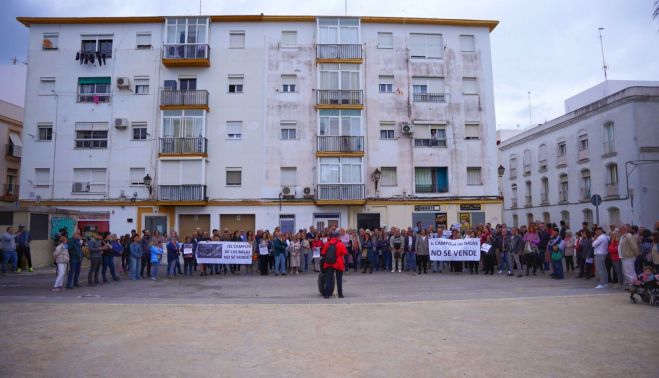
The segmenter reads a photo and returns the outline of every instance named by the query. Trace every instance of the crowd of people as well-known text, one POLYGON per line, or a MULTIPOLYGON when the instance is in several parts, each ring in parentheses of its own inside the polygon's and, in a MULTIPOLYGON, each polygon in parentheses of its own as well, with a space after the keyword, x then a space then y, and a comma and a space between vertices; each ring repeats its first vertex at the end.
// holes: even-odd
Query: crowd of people
MULTIPOLYGON (((122 274, 133 280, 149 279, 158 280, 162 275, 159 267, 164 264, 167 278, 197 275, 202 276, 248 274, 284 276, 331 270, 333 289, 334 276, 341 296, 340 276, 344 271, 365 274, 379 272, 423 274, 449 272, 460 274, 503 274, 520 277, 546 273, 555 279, 564 279, 568 273, 577 278, 596 279, 598 290, 613 284, 623 287, 634 284, 647 266, 656 274, 659 266, 659 229, 651 230, 628 225, 612 226, 607 231, 596 225, 582 224, 582 228, 574 232, 562 221, 559 225, 537 222, 526 226, 508 228, 506 224, 492 226, 488 224, 471 227, 467 225, 454 225, 448 231, 441 226, 424 226, 419 222, 415 227, 383 229, 360 229, 328 228, 323 230, 301 229, 296 233, 285 233, 277 226, 272 232, 268 230, 224 232, 196 230, 181 239, 174 230, 168 234, 145 230, 120 236, 110 233, 98 233, 91 237, 83 237, 78 229, 70 237, 67 230, 60 230, 53 255, 57 269, 57 277, 52 291, 59 291, 80 286, 81 265, 85 258, 90 261, 86 285, 93 286, 119 280, 122 274), (482 252, 480 261, 429 261, 429 242, 431 238, 475 238, 492 247, 482 252), (198 264, 195 257, 198 243, 205 241, 250 242, 253 251, 252 264, 198 264), (338 252, 338 261, 323 262, 330 246, 333 255, 338 252)), ((2 269, 5 273, 7 263, 16 265, 16 240, 29 243, 29 233, 21 226, 16 234, 11 227, 2 235, 3 257, 2 269)))

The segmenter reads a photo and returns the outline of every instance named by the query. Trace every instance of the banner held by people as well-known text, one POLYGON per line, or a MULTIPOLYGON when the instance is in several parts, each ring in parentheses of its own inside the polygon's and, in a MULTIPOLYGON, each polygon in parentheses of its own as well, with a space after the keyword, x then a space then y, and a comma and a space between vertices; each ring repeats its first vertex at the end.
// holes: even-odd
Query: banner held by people
POLYGON ((431 261, 479 261, 480 259, 481 246, 479 238, 453 239, 445 239, 435 238, 429 240, 429 253, 431 261))
POLYGON ((250 243, 246 242, 223 242, 212 241, 208 242, 199 242, 197 246, 197 262, 201 264, 252 264, 252 248, 250 243))

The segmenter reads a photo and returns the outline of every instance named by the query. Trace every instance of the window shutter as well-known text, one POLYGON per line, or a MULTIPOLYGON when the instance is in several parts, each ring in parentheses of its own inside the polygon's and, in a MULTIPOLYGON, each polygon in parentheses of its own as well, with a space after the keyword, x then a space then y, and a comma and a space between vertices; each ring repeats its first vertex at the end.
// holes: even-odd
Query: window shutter
POLYGON ((425 48, 425 36, 421 34, 410 34, 410 42, 409 46, 411 55, 413 57, 426 57, 425 48))
POLYGON ((395 167, 382 167, 381 172, 380 186, 396 186, 397 178, 397 168, 395 167))
POLYGON ((428 58, 441 58, 443 54, 442 55, 443 50, 442 35, 426 35, 426 47, 427 51, 426 53, 428 58))
POLYGON ((288 46, 297 45, 297 31, 282 31, 281 38, 281 44, 284 45, 288 46))

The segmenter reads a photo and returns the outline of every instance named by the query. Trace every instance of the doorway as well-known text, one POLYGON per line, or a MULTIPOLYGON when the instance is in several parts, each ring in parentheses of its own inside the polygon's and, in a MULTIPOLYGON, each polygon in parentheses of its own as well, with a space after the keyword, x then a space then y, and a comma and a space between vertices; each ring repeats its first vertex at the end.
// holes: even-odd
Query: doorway
POLYGON ((235 231, 250 231, 255 232, 255 214, 220 214, 220 228, 221 226, 220 234, 226 228, 231 234, 235 231))
POLYGON ((167 216, 162 216, 147 215, 145 218, 145 229, 151 232, 157 231, 162 234, 167 233, 167 216))
POLYGON ((357 225, 358 229, 366 229, 373 230, 380 227, 380 213, 362 213, 357 215, 357 225))

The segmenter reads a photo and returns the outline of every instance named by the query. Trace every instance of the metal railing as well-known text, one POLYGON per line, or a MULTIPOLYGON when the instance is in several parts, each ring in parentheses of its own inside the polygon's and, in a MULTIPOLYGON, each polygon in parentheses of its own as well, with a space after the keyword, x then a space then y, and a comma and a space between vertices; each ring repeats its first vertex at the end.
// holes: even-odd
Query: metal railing
POLYGON ((175 154, 198 153, 207 153, 207 138, 199 138, 160 138, 160 153, 167 154, 175 154))
POLYGON ((17 158, 21 158, 22 154, 22 148, 23 147, 12 144, 6 144, 6 156, 16 157, 17 158))
POLYGON ((160 105, 208 105, 209 92, 206 90, 170 90, 166 89, 161 91, 160 101, 160 105))
POLYGON ((415 184, 415 192, 418 193, 447 193, 448 191, 448 187, 435 185, 433 184, 415 184))
POLYGON ((617 182, 615 183, 607 183, 606 186, 606 192, 608 197, 614 197, 619 195, 618 190, 618 184, 617 182))
POLYGON ((365 198, 365 184, 319 184, 317 188, 317 200, 361 200, 365 198))
POLYGON ((511 197, 511 207, 512 209, 516 209, 518 207, 517 198, 518 197, 511 197))
POLYGON ((523 168, 524 176, 527 176, 531 174, 531 164, 529 163, 525 164, 524 163, 523 168))
POLYGON ((611 141, 607 141, 603 142, 603 154, 607 154, 615 152, 615 144, 614 140, 609 140, 611 141))
POLYGON ((317 151, 322 152, 364 152, 364 136, 317 136, 317 151))
POLYGON ((541 205, 547 205, 549 202, 548 197, 548 193, 546 192, 542 193, 541 194, 541 205))
POLYGON ((518 178, 517 177, 517 172, 516 168, 510 168, 509 174, 509 178, 512 179, 518 178))
POLYGON ((316 47, 317 59, 362 59, 362 48, 361 44, 317 44, 316 47))
POLYGON ((560 191, 559 192, 559 203, 563 203, 568 202, 568 195, 567 191, 562 190, 560 191))
POLYGON ((14 198, 12 197, 17 197, 19 193, 19 185, 11 184, 4 184, 3 191, 4 198, 5 197, 9 197, 14 198))
POLYGON ((443 93, 414 93, 413 96, 413 102, 446 102, 446 95, 443 93))
POLYGON ((158 185, 158 200, 165 201, 206 201, 206 185, 158 185))
POLYGON ((111 93, 107 92, 108 93, 78 93, 77 98, 77 102, 82 103, 109 103, 111 100, 111 93))
POLYGON ((363 105, 363 90, 351 90, 319 89, 316 91, 317 95, 317 104, 330 104, 353 105, 363 105))
POLYGON ((557 158, 557 165, 566 165, 567 163, 567 158, 566 154, 562 154, 564 155, 558 155, 557 158))
POLYGON ((583 201, 590 201, 591 197, 591 193, 590 189, 585 188, 581 188, 580 191, 580 200, 583 201))
POLYGON ((163 59, 208 59, 210 47, 208 44, 190 43, 163 43, 163 59))
POLYGON ((532 196, 527 196, 529 195, 525 196, 525 207, 531 207, 532 205, 532 196))
POLYGON ((447 147, 446 139, 426 138, 428 139, 416 139, 415 137, 414 142, 414 146, 417 147, 447 147))

